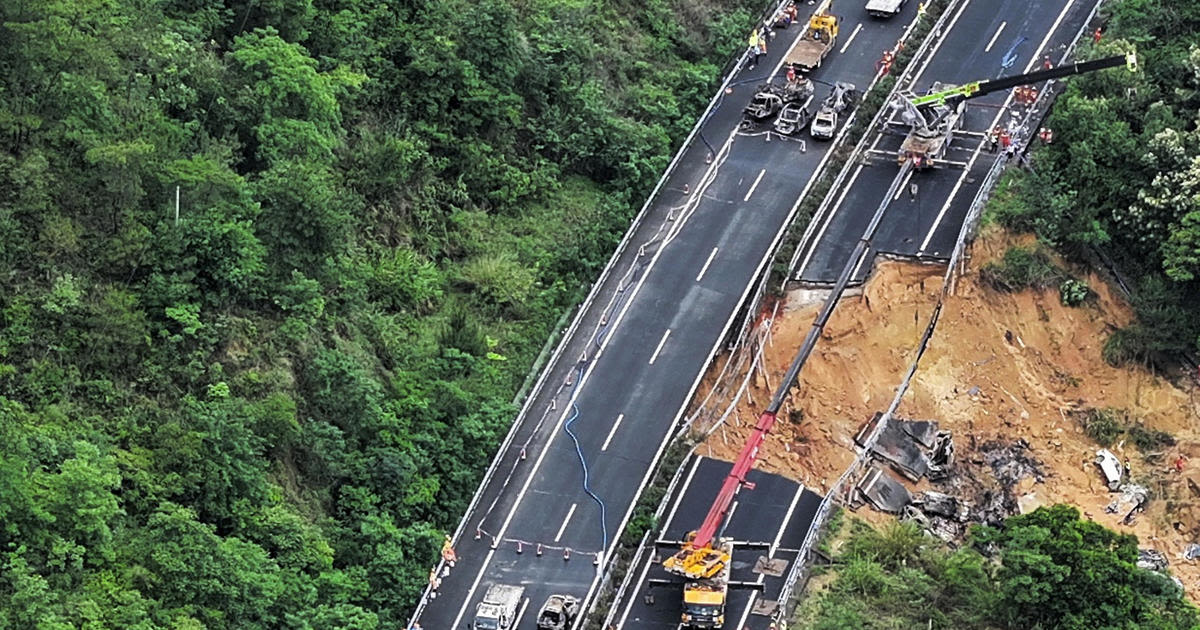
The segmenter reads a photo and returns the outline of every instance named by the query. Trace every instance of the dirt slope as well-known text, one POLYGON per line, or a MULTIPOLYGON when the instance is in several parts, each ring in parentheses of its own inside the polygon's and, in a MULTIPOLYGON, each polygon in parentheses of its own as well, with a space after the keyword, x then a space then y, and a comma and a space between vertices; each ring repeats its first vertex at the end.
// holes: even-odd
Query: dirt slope
MULTIPOLYGON (((1114 369, 1101 359, 1102 342, 1113 328, 1129 322, 1133 315, 1124 300, 1097 275, 1086 277, 1097 297, 1081 308, 1062 307, 1056 290, 1001 293, 980 284, 977 270, 1013 244, 1012 236, 990 231, 976 243, 970 267, 944 308, 938 329, 897 414, 902 417, 936 420, 954 433, 962 465, 971 465, 973 448, 990 439, 1026 439, 1035 458, 1044 462, 1047 479, 1041 485, 1030 479, 1019 485, 1023 506, 1063 502, 1073 504, 1104 525, 1139 535, 1143 545, 1163 550, 1194 600, 1200 592, 1200 565, 1179 557, 1188 542, 1200 542, 1200 490, 1188 491, 1187 476, 1200 483, 1200 400, 1193 386, 1186 391, 1143 369, 1114 369), (1091 463, 1097 447, 1068 415, 1071 410, 1106 407, 1124 408, 1150 428, 1168 432, 1180 442, 1150 462, 1131 446, 1116 445, 1113 452, 1132 461, 1134 479, 1150 487, 1156 498, 1132 526, 1121 524, 1121 515, 1105 513, 1104 507, 1113 500, 1091 463), (1191 457, 1181 475, 1171 466, 1179 453, 1191 457)), ((791 400, 804 419, 798 424, 785 420, 766 444, 760 466, 820 489, 833 482, 854 458, 850 440, 864 421, 887 407, 906 368, 941 287, 942 266, 884 261, 859 296, 843 298, 801 377, 801 386, 791 400)), ((784 372, 820 306, 814 304, 788 310, 776 323, 765 355, 771 387, 784 372)), ((706 446, 714 456, 733 458, 759 408, 745 401, 739 410, 741 426, 732 421, 710 438, 706 446)), ((769 398, 771 389, 760 377, 750 389, 755 402, 769 398)))

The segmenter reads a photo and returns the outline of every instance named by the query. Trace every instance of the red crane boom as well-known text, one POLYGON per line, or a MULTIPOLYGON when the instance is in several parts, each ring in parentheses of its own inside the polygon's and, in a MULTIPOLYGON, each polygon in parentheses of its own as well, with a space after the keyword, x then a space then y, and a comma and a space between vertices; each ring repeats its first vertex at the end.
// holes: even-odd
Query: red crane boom
POLYGON ((746 484, 746 476, 754 466, 759 449, 776 420, 776 412, 766 411, 760 417, 754 429, 734 463, 706 517, 691 542, 692 548, 701 548, 709 545, 724 522, 733 500, 741 486, 746 484))

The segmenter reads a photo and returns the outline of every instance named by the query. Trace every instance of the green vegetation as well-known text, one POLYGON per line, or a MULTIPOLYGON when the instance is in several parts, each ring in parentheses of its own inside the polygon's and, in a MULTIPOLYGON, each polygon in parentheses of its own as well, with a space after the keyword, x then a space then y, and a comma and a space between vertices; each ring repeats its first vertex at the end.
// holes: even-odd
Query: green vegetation
POLYGON ((1001 260, 990 262, 981 268, 981 278, 998 290, 1017 291, 1028 288, 1045 288, 1061 281, 1063 273, 1050 259, 1046 252, 1039 248, 1034 249, 1014 247, 1006 251, 1001 260))
POLYGON ((721 66, 742 45, 759 1, 605 3, 592 1, 378 3, 358 0, 228 3, 213 0, 32 0, 0 5, 0 399, 0 628, 401 628, 446 532, 454 527, 516 410, 512 401, 556 321, 579 300, 714 88, 721 66))
POLYGON ((969 547, 950 552, 909 523, 891 525, 877 531, 858 521, 852 522, 850 536, 836 557, 832 579, 824 589, 808 595, 796 612, 796 626, 817 630, 919 628, 963 630, 1037 629, 1082 630, 1094 628, 1180 630, 1200 627, 1196 609, 1183 599, 1181 590, 1166 576, 1137 568, 1137 537, 1119 534, 1081 517, 1075 508, 1060 505, 1009 518, 1001 528, 978 528, 973 531, 969 547))
POLYGON ((1083 429, 1085 434, 1099 445, 1107 447, 1122 439, 1126 439, 1144 453, 1148 453, 1176 444, 1173 436, 1166 432, 1148 428, 1143 423, 1132 418, 1127 410, 1108 407, 1088 409, 1072 413, 1083 429))
POLYGON ((1197 115, 1200 103, 1200 5, 1162 0, 1117 0, 1101 9, 1109 16, 1101 43, 1085 42, 1081 55, 1091 58, 1137 50, 1140 69, 1134 74, 1120 68, 1069 79, 1046 124, 1054 130, 1055 142, 1034 151, 1031 172, 1012 172, 999 188, 990 208, 991 218, 1015 230, 1036 232, 1040 239, 1076 260, 1114 263, 1132 285, 1138 321, 1110 337, 1105 348, 1105 359, 1115 364, 1136 361, 1154 361, 1164 355, 1197 350, 1200 341, 1200 243, 1200 134, 1197 115))
POLYGON ((1111 408, 1089 409, 1077 415, 1085 434, 1099 445, 1107 447, 1115 443, 1120 436, 1124 433, 1127 422, 1127 414, 1124 410, 1111 408))

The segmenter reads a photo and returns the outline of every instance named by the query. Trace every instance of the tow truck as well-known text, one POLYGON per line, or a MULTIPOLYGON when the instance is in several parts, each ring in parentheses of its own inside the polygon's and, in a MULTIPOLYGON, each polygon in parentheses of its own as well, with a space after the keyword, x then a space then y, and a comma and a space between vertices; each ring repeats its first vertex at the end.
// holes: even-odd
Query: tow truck
POLYGON ((1130 53, 1089 61, 1067 64, 1057 67, 1013 76, 958 85, 935 82, 926 94, 918 96, 906 90, 899 93, 893 103, 894 116, 898 116, 902 125, 908 127, 908 132, 896 156, 896 161, 901 164, 910 161, 915 169, 933 168, 945 165, 944 159, 956 133, 962 126, 967 101, 1010 88, 1124 65, 1132 71, 1137 69, 1136 54, 1130 53))
POLYGON ((835 46, 839 28, 839 18, 831 13, 828 6, 824 11, 815 14, 810 17, 805 33, 796 42, 788 52, 785 58, 785 64, 791 64, 798 72, 807 73, 820 66, 823 60, 835 46))

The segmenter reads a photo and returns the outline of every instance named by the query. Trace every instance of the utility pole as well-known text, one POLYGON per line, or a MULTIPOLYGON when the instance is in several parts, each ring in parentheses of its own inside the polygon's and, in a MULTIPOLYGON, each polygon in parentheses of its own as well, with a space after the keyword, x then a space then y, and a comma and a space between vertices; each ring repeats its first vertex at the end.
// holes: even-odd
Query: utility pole
POLYGON ((177 184, 175 194, 175 201, 174 222, 177 227, 180 219, 180 188, 177 184))

